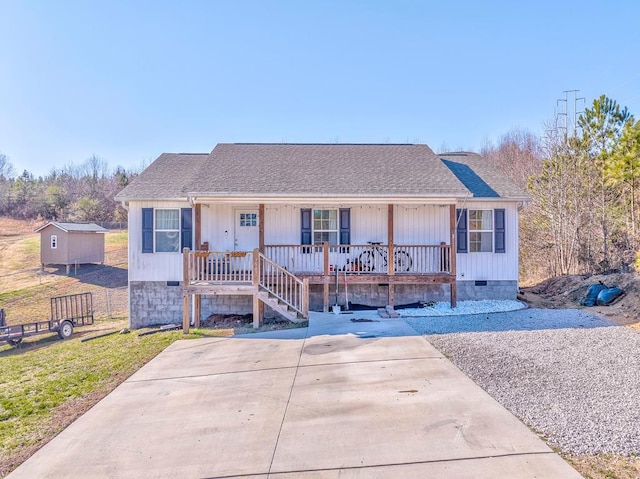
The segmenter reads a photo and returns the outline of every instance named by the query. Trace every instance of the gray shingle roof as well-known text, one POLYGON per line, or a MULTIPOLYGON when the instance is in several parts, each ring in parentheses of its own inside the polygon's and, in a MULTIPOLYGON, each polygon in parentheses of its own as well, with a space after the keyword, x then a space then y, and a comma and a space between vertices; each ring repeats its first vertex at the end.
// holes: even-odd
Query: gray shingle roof
POLYGON ((445 159, 442 159, 443 162, 452 173, 458 178, 474 197, 490 197, 494 198, 499 197, 499 194, 492 188, 470 167, 466 164, 445 159))
POLYGON ((212 152, 200 173, 187 187, 190 192, 198 196, 212 195, 321 196, 341 196, 456 195, 465 193, 465 189, 435 157, 431 149, 425 145, 360 145, 338 144, 218 144, 212 152))
POLYGON ((494 197, 527 199, 529 195, 509 179, 505 174, 491 166, 484 157, 476 153, 466 152, 455 152, 453 153, 446 153, 438 155, 449 168, 463 183, 475 197, 494 197))
POLYGON ((291 197, 411 197, 418 198, 482 196, 525 197, 506 177, 488 166, 477 154, 459 154, 435 155, 428 145, 399 144, 233 144, 221 143, 208 155, 163 154, 128 186, 115 197, 119 200, 172 199, 195 197, 227 198, 240 197, 286 198, 291 197))
POLYGON ((119 201, 128 199, 169 200, 186 198, 185 187, 199 172, 201 166, 210 156, 206 153, 194 154, 182 153, 178 154, 170 153, 163 153, 127 186, 116 195, 115 199, 119 201))
POLYGON ((35 232, 38 232, 51 225, 56 227, 66 232, 72 233, 77 232, 108 233, 108 230, 94 223, 79 223, 57 222, 50 222, 36 229, 35 232))

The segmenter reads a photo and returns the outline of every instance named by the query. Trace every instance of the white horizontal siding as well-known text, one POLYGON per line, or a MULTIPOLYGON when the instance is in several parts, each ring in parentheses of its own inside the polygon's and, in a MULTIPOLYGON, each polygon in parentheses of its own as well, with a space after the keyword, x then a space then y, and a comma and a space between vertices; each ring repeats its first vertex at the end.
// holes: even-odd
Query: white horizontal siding
POLYGON ((493 202, 468 202, 463 206, 467 209, 488 209, 505 208, 505 220, 506 236, 505 241, 506 253, 471 253, 457 254, 457 280, 518 280, 518 217, 517 204, 493 202))

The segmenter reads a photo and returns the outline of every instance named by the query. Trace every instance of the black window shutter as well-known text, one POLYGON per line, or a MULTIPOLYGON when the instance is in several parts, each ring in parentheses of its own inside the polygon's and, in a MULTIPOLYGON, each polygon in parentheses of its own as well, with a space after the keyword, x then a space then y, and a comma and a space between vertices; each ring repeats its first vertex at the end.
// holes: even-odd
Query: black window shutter
POLYGON ((340 232, 339 244, 350 244, 350 208, 339 208, 340 232))
POLYGON ((456 212, 457 227, 456 228, 456 235, 457 253, 468 253, 468 242, 467 219, 467 209, 457 209, 456 212))
POLYGON ((505 209, 495 209, 494 212, 495 241, 495 253, 506 253, 506 239, 505 216, 505 209))
POLYGON ((312 219, 311 209, 304 208, 300 210, 301 212, 301 245, 312 244, 312 219))
POLYGON ((192 249, 192 208, 181 208, 181 249, 187 248, 192 249))
POLYGON ((153 208, 142 208, 142 253, 153 253, 153 208))

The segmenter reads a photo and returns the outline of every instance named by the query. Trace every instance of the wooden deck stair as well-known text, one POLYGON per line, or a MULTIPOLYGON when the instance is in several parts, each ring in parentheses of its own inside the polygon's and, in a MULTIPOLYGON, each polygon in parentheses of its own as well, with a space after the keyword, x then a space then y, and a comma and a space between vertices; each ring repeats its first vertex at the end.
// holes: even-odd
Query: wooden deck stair
MULTIPOLYGON (((294 323, 298 323, 308 319, 309 313, 309 279, 302 280, 258 251, 254 249, 254 283, 258 288, 255 298, 294 323)), ((256 316, 254 308, 254 321, 256 316)))
POLYGON ((290 321, 296 323, 302 322, 306 320, 302 313, 293 308, 266 290, 260 290, 257 294, 258 299, 274 311, 278 313, 290 321))

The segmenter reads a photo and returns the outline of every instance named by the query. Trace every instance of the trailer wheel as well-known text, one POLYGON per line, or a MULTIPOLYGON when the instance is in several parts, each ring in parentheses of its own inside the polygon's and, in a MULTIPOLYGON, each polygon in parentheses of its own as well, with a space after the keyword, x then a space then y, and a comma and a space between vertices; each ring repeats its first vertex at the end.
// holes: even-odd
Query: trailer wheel
POLYGON ((58 334, 61 339, 67 339, 72 336, 73 332, 73 325, 70 321, 66 320, 61 323, 59 327, 58 334))

